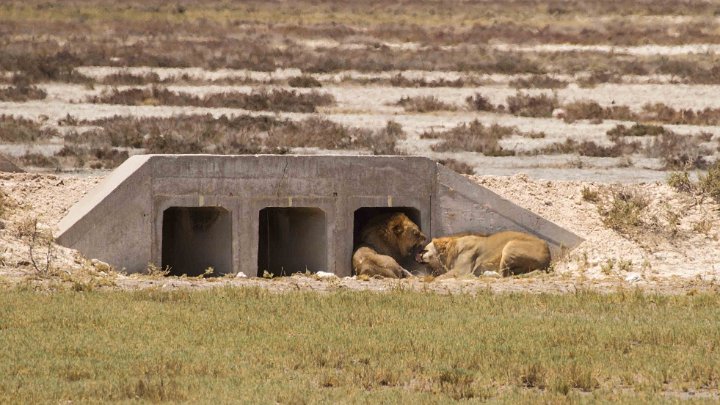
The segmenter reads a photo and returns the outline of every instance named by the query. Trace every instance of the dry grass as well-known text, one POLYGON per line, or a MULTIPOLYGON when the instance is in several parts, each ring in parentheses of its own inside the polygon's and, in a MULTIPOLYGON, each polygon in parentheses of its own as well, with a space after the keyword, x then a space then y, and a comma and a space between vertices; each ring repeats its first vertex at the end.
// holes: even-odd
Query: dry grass
POLYGON ((0 352, 0 399, 12 403, 71 401, 106 402, 266 402, 369 402, 373 403, 479 401, 534 403, 581 402, 592 398, 601 402, 665 402, 668 395, 695 392, 717 397, 719 356, 711 343, 717 340, 718 294, 696 294, 685 296, 660 296, 628 291, 611 294, 579 293, 567 295, 539 294, 457 294, 450 296, 398 291, 382 294, 359 292, 274 294, 263 290, 226 288, 209 291, 174 291, 100 292, 81 284, 77 289, 44 294, 23 286, 0 294, 0 322, 5 325, 0 344, 14 349, 0 352), (350 311, 346 308, 369 308, 374 310, 350 311))
POLYGON ((440 152, 453 151, 467 151, 481 153, 487 156, 505 156, 514 155, 514 151, 504 149, 499 145, 499 141, 503 138, 518 133, 517 129, 513 127, 506 127, 495 124, 490 126, 486 126, 476 120, 466 124, 464 123, 446 131, 438 132, 425 132, 420 137, 424 139, 441 139, 441 142, 432 146, 432 150, 440 152))
POLYGON ((557 95, 552 95, 542 94, 535 96, 519 92, 514 96, 509 96, 507 99, 507 109, 512 114, 529 117, 551 117, 553 111, 560 106, 557 95))
POLYGON ((313 88, 322 87, 322 84, 318 80, 313 77, 308 75, 293 77, 288 80, 288 84, 290 87, 303 88, 313 88))
POLYGON ((486 111, 490 112, 498 110, 500 108, 495 106, 490 102, 488 98, 479 93, 475 93, 473 96, 469 96, 466 98, 466 102, 471 110, 478 111, 486 111))
POLYGON ((656 121, 668 124, 681 125, 711 125, 715 126, 720 124, 720 109, 716 108, 706 108, 702 110, 682 109, 677 110, 662 103, 656 103, 654 104, 648 104, 644 106, 641 115, 645 120, 649 120, 656 121))
POLYGON ((619 106, 603 107, 594 101, 579 101, 562 105, 565 111, 563 119, 569 124, 577 120, 584 119, 600 122, 605 119, 622 120, 632 120, 636 119, 636 115, 626 106, 619 106))
POLYGON ((125 156, 119 151, 111 152, 115 147, 142 149, 149 153, 206 153, 231 154, 286 153, 290 147, 311 147, 334 150, 341 149, 367 150, 377 154, 398 154, 396 142, 405 137, 402 126, 390 120, 384 128, 376 131, 345 126, 322 118, 313 117, 300 121, 283 120, 268 116, 256 116, 244 115, 214 118, 210 115, 180 115, 170 118, 146 118, 122 117, 80 122, 80 124, 100 127, 100 129, 84 133, 70 132, 65 139, 66 145, 80 145, 80 148, 66 148, 61 151, 66 156, 80 157, 86 164, 98 159, 104 167, 112 166, 125 156), (84 148, 85 143, 93 145, 92 149, 84 148))
POLYGON ((0 115, 0 141, 7 143, 27 143, 29 144, 40 141, 46 141, 55 136, 59 136, 59 133, 53 128, 44 127, 37 123, 27 119, 15 117, 7 115, 0 115))
POLYGON ((5 88, 0 88, 0 101, 19 102, 23 102, 31 100, 36 100, 45 99, 47 95, 45 91, 35 86, 23 85, 15 85, 5 88))
POLYGON ((553 76, 543 75, 532 75, 526 78, 519 78, 512 80, 507 84, 510 86, 518 89, 529 88, 556 89, 567 88, 568 82, 551 77, 553 76))
POLYGON ((437 111, 453 111, 457 109, 456 107, 452 105, 439 100, 436 96, 418 96, 414 97, 403 97, 394 104, 400 106, 407 112, 417 112, 421 113, 437 111))
POLYGON ((278 111, 308 113, 316 112, 318 106, 326 106, 334 104, 335 100, 332 95, 315 92, 303 93, 281 89, 265 90, 254 90, 250 93, 228 92, 208 95, 201 97, 181 92, 175 92, 159 87, 154 86, 150 88, 136 88, 124 90, 113 89, 98 96, 89 97, 88 101, 95 103, 132 105, 159 105, 196 106, 216 108, 238 108, 256 111, 278 111))
MULTIPOLYGON (((424 78, 415 78, 411 79, 406 77, 401 74, 397 74, 391 78, 389 82, 391 86, 398 87, 420 88, 425 87, 461 87, 466 86, 466 80, 460 78, 453 80, 447 80, 443 78, 432 80, 428 80, 424 78)), ((467 83, 468 84, 474 84, 472 83, 467 83)))
POLYGON ((40 153, 32 152, 27 152, 19 158, 20 161, 23 166, 28 166, 42 168, 51 168, 60 169, 60 163, 57 158, 51 156, 47 156, 40 153))
POLYGON ((716 161, 708 170, 707 174, 703 175, 699 177, 698 189, 703 193, 709 196, 715 200, 720 205, 720 161, 716 161))

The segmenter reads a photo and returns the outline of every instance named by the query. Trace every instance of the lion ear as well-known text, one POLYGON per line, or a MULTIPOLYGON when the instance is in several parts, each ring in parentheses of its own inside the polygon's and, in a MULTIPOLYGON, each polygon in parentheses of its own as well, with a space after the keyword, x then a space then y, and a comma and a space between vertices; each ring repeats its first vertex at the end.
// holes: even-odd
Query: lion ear
POLYGON ((394 225, 392 229, 395 235, 399 235, 402 234, 403 230, 403 226, 400 224, 394 225))

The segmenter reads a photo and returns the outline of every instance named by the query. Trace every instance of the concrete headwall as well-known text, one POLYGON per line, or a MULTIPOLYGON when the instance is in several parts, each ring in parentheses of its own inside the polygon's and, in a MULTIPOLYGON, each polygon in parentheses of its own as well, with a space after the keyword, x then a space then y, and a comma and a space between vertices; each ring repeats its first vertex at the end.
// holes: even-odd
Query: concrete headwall
MULTIPOLYGON (((330 271, 342 276, 350 274, 355 212, 362 208, 394 207, 419 213, 419 225, 427 235, 438 236, 467 231, 487 233, 505 229, 522 230, 536 234, 549 242, 555 251, 576 246, 582 239, 538 216, 513 204, 482 187, 426 158, 385 156, 306 156, 286 155, 230 156, 208 155, 146 155, 130 157, 95 189, 73 207, 59 225, 58 242, 130 272, 142 272, 150 262, 160 266, 163 261, 163 212, 174 207, 220 207, 230 213, 230 241, 233 272, 241 271, 249 275, 258 275, 258 252, 261 245, 260 237, 279 238, 269 245, 294 244, 282 250, 315 249, 324 250, 323 259, 313 256, 312 263, 326 262, 326 268, 307 268, 311 271, 330 271), (262 219, 260 213, 264 208, 290 208, 302 207, 320 209, 324 215, 317 215, 312 225, 296 220, 262 219), (319 238, 317 232, 324 219, 325 238, 319 238), (272 223, 275 230, 261 232, 261 220, 264 227, 272 223)), ((290 273, 302 269, 287 269, 290 273)))

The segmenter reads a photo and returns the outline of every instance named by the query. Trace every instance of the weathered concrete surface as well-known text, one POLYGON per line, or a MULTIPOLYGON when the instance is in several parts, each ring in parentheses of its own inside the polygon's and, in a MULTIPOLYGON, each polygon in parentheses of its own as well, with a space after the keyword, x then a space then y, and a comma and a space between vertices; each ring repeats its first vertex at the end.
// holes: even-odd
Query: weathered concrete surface
MULTIPOLYGON (((293 258, 269 256, 309 249, 325 250, 308 256, 311 263, 326 263, 326 268, 282 268, 283 274, 298 271, 330 271, 342 276, 349 275, 353 243, 354 214, 357 209, 390 207, 413 209, 419 214, 419 225, 426 234, 436 236, 465 231, 490 232, 505 229, 522 230, 536 234, 549 242, 556 254, 563 248, 572 248, 581 242, 581 238, 524 209, 516 206, 484 188, 426 158, 385 156, 309 156, 269 155, 247 156, 191 155, 146 155, 131 157, 91 193, 75 205, 59 225, 58 242, 130 272, 144 271, 149 263, 160 264, 174 261, 163 257, 163 213, 175 207, 219 207, 230 212, 229 240, 232 273, 240 271, 248 275, 263 274, 258 264, 281 263, 300 266, 293 258), (320 209, 324 215, 314 215, 315 220, 303 220, 303 212, 319 212, 315 210, 292 210, 299 207, 320 209), (259 213, 266 208, 287 208, 291 210, 275 210, 269 219, 259 213), (267 246, 274 246, 277 252, 270 252, 267 246), (325 239, 317 235, 323 228, 325 239)), ((195 235, 172 235, 173 245, 194 246, 197 235, 214 226, 209 218, 191 213, 192 221, 182 226, 165 226, 166 232, 176 229, 194 229, 195 235)), ((188 254, 202 257, 209 249, 198 249, 188 254)), ((166 242, 166 256, 173 251, 166 242)))

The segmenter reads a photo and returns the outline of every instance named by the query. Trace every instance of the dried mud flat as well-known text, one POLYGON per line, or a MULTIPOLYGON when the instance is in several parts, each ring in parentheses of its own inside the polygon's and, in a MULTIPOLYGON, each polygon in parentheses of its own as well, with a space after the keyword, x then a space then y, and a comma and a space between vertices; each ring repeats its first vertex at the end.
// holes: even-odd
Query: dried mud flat
MULTIPOLYGON (((624 185, 626 190, 645 194, 649 201, 645 215, 658 221, 646 234, 632 237, 625 236, 605 226, 596 204, 582 198, 582 189, 598 190, 611 185, 585 182, 534 180, 525 175, 505 176, 470 176, 473 180, 514 203, 532 211, 580 235, 586 240, 574 250, 554 263, 553 272, 504 279, 485 277, 438 281, 422 277, 400 280, 319 277, 315 275, 297 275, 272 279, 235 277, 197 278, 123 274, 101 263, 84 258, 76 251, 51 244, 51 272, 39 272, 29 259, 28 222, 37 219, 39 229, 52 232, 61 218, 74 203, 101 181, 104 173, 89 176, 45 174, 5 174, 0 177, 0 189, 4 193, 6 210, 0 235, 3 250, 0 257, 0 284, 30 286, 38 289, 68 286, 77 289, 97 288, 118 289, 156 288, 163 289, 189 288, 198 289, 226 286, 259 287, 279 292, 302 291, 323 292, 345 290, 394 291, 419 291, 445 294, 491 292, 573 293, 584 290, 609 291, 641 289, 645 291, 664 294, 685 294, 703 291, 720 291, 720 247, 718 229, 709 228, 705 233, 695 231, 698 223, 720 224, 717 205, 677 191, 662 183, 624 185), (679 217, 672 227, 673 232, 664 232, 661 228, 668 210, 673 210, 679 217)), ((39 244, 34 250, 36 261, 41 269, 47 258, 47 245, 39 244)))

